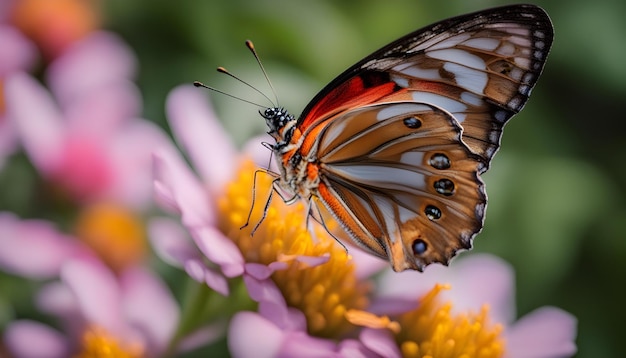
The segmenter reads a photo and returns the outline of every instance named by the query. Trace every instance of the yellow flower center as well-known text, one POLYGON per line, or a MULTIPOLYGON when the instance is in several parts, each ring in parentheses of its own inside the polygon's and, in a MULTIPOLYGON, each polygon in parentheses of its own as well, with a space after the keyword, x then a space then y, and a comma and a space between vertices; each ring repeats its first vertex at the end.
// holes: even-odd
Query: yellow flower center
POLYGON ((139 358, 144 356, 144 350, 142 344, 129 344, 120 342, 105 330, 99 327, 91 327, 83 333, 80 351, 74 358, 139 358))
POLYGON ((490 324, 488 318, 488 305, 484 306, 478 314, 472 312, 455 315, 451 314, 452 304, 448 302, 444 304, 440 303, 436 296, 448 286, 438 285, 421 299, 417 308, 397 318, 402 330, 396 335, 396 340, 404 357, 436 357, 493 358, 503 356, 505 347, 504 342, 501 336, 503 328, 500 324, 490 324))
POLYGON ((113 271, 119 272, 125 268, 138 262, 144 257, 147 248, 143 226, 139 218, 126 208, 114 204, 102 203, 87 207, 82 211, 77 220, 75 230, 77 237, 90 246, 113 271))
POLYGON ((263 213, 273 178, 269 175, 259 172, 255 184, 253 180, 255 168, 251 162, 246 162, 235 181, 227 187, 226 195, 219 200, 220 229, 235 242, 248 262, 267 264, 277 261, 286 262, 287 268, 274 273, 272 278, 284 296, 288 305, 299 309, 306 315, 309 334, 322 337, 337 337, 351 326, 344 316, 349 309, 364 309, 368 303, 367 294, 370 289, 369 283, 357 279, 354 265, 350 257, 323 228, 316 225, 313 238, 306 226, 306 212, 302 203, 287 206, 278 198, 272 201, 263 219, 263 213), (327 263, 313 267, 308 267, 304 264, 293 260, 294 255, 317 256, 330 255, 327 263), (240 229, 246 222, 252 206, 253 187, 255 188, 256 198, 248 227, 240 229), (262 220, 255 233, 251 237, 251 230, 262 220))
POLYGON ((377 316, 368 312, 357 310, 352 310, 347 313, 347 317, 350 322, 356 325, 377 329, 387 329, 393 333, 403 357, 410 358, 431 358, 435 357, 452 358, 494 358, 503 356, 505 347, 504 341, 500 336, 503 329, 501 324, 490 325, 488 321, 488 305, 484 306, 478 314, 472 312, 455 315, 451 314, 452 304, 448 302, 443 304, 436 298, 443 289, 449 289, 448 285, 438 285, 419 300, 418 306, 413 310, 400 315, 395 322, 386 316, 377 316))

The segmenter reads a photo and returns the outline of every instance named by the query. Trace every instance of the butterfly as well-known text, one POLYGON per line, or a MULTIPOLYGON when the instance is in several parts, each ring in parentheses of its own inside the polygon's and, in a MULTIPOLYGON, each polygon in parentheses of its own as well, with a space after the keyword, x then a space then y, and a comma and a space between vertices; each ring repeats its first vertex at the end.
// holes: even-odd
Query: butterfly
POLYGON ((270 107, 261 112, 275 141, 271 146, 280 170, 274 183, 274 189, 283 191, 282 198, 289 203, 302 198, 336 220, 354 244, 372 254, 389 261, 394 271, 412 269, 421 271, 432 262, 447 264, 459 251, 471 249, 473 239, 483 228, 487 198, 480 175, 486 171, 500 145, 503 127, 511 117, 522 109, 543 69, 553 38, 553 27, 545 10, 533 5, 513 5, 481 11, 447 19, 415 31, 387 45, 355 64, 333 80, 315 96, 297 119, 282 107, 270 107))

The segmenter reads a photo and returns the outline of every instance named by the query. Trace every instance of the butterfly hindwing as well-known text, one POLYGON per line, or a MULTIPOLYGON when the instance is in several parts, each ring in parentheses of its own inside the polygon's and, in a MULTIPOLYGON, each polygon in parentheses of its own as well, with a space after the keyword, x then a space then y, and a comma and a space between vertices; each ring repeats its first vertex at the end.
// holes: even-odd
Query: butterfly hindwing
POLYGON ((447 262, 457 250, 470 248, 473 236, 480 230, 486 201, 482 182, 478 177, 478 172, 483 164, 479 157, 473 154, 461 140, 462 131, 455 119, 447 112, 428 104, 409 102, 368 105, 334 117, 321 132, 317 141, 320 171, 320 198, 327 208, 344 226, 356 243, 377 255, 390 259, 395 270, 420 269, 432 262, 447 262), (416 240, 421 240, 426 250, 417 256, 412 248, 416 240))

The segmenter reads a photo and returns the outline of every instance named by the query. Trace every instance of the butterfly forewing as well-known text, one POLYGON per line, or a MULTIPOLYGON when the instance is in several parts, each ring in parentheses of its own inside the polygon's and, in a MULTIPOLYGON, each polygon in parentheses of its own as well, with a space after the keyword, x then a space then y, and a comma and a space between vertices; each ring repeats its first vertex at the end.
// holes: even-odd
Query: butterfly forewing
POLYGON ((359 62, 332 81, 306 108, 299 120, 303 128, 311 125, 328 113, 340 110, 342 104, 355 101, 363 105, 371 103, 410 100, 434 104, 453 114, 464 130, 463 139, 472 151, 480 155, 487 165, 499 147, 502 128, 510 117, 522 109, 543 68, 552 42, 553 32, 550 20, 544 10, 532 5, 515 5, 461 16, 445 20, 410 34, 388 45, 359 62))
POLYGON ((473 154, 461 140, 461 128, 450 114, 432 105, 410 102, 371 105, 352 110, 333 118, 317 138, 321 184, 320 199, 333 214, 343 222, 355 243, 391 261, 395 270, 403 270, 407 268, 421 269, 430 262, 447 262, 457 250, 471 248, 471 239, 481 226, 485 205, 484 187, 477 174, 483 164, 480 158, 473 154), (427 248, 423 254, 415 255, 413 248, 415 240, 421 240, 427 248), (449 183, 453 188, 440 188, 442 182, 449 183))

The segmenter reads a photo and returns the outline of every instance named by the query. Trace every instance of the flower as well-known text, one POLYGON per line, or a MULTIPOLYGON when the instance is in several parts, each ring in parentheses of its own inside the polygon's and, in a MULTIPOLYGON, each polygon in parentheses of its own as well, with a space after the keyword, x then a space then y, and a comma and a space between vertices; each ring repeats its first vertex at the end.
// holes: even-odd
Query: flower
POLYGON ((0 169, 3 167, 5 158, 17 148, 14 128, 6 117, 6 107, 4 91, 5 79, 13 73, 28 70, 32 68, 37 58, 37 52, 35 46, 20 32, 14 27, 4 24, 0 24, 0 56, 0 169))
POLYGON ((515 307, 514 302, 514 276, 512 268, 501 260, 487 254, 473 254, 454 262, 450 267, 436 266, 428 267, 422 275, 414 272, 396 273, 387 272, 381 277, 379 295, 371 310, 379 314, 387 314, 399 322, 400 329, 396 332, 380 329, 366 328, 361 334, 363 342, 372 350, 395 348, 395 356, 417 357, 430 356, 453 357, 463 355, 489 357, 541 357, 570 356, 575 353, 576 320, 573 316, 555 307, 542 307, 514 322, 515 307), (376 341, 379 347, 367 343, 376 341))
POLYGON ((190 159, 194 164, 204 181, 198 179, 175 150, 165 147, 155 152, 153 168, 154 176, 154 188, 156 200, 164 209, 180 214, 182 223, 188 231, 184 231, 178 223, 168 218, 153 219, 149 225, 149 237, 157 253, 168 263, 183 268, 196 281, 205 283, 213 289, 225 295, 230 291, 225 277, 238 277, 244 272, 244 260, 239 250, 215 225, 216 219, 214 200, 210 197, 220 189, 233 173, 236 159, 234 146, 227 140, 227 136, 214 118, 210 109, 198 91, 186 86, 172 91, 168 98, 167 107, 168 117, 173 131, 177 138, 181 138, 182 146, 192 148, 188 151, 190 159))
POLYGON ((63 333, 51 327, 32 320, 19 320, 11 322, 6 328, 4 335, 4 341, 10 353, 19 357, 65 357, 69 356, 84 357, 105 356, 130 357, 156 356, 165 352, 174 333, 179 317, 179 309, 174 299, 164 284, 149 271, 138 267, 128 269, 117 276, 99 261, 92 258, 72 259, 64 264, 61 271, 61 281, 51 283, 43 287, 35 299, 41 311, 56 317, 64 329, 63 333))
MULTIPOLYGON (((306 225, 306 212, 303 205, 287 206, 278 200, 273 201, 253 236, 251 231, 264 215, 264 202, 257 202, 250 217, 250 225, 241 231, 252 206, 253 186, 260 198, 271 189, 271 176, 259 174, 253 182, 255 166, 243 156, 238 156, 201 93, 191 86, 182 86, 172 91, 167 102, 168 118, 176 138, 185 149, 202 179, 198 180, 176 152, 165 149, 155 154, 155 191, 157 199, 162 205, 181 216, 182 227, 166 217, 153 221, 150 226, 150 237, 156 250, 166 261, 183 268, 194 279, 225 295, 229 293, 229 279, 242 275, 250 297, 259 304, 259 311, 275 323, 279 321, 306 342, 319 340, 323 346, 335 348, 336 344, 325 338, 338 337, 349 331, 351 326, 344 316, 346 310, 366 308, 370 282, 358 278, 356 268, 346 250, 340 246, 322 228, 317 228, 312 236, 306 225)), ((262 147, 257 139, 257 150, 262 147)))
POLYGON ((105 33, 96 33, 76 44, 50 65, 47 74, 48 82, 58 102, 57 104, 46 89, 33 78, 23 73, 14 73, 6 79, 5 91, 7 116, 28 156, 41 175, 53 188, 55 193, 80 204, 104 201, 113 201, 134 209, 144 208, 151 202, 150 173, 151 153, 155 148, 169 143, 161 130, 151 122, 138 118, 141 106, 140 94, 130 80, 134 73, 135 63, 134 57, 120 39, 113 35, 105 33))
POLYGON ((239 157, 211 110, 198 91, 188 85, 172 90, 167 102, 168 116, 173 132, 200 176, 199 180, 176 151, 166 148, 154 154, 155 196, 162 206, 180 215, 182 226, 167 217, 153 220, 150 226, 150 236, 155 249, 166 261, 183 268, 193 278, 226 296, 241 275, 249 296, 258 306, 256 310, 241 310, 237 305, 238 296, 232 298, 230 312, 234 312, 228 330, 228 347, 234 357, 315 356, 386 357, 466 354, 470 357, 522 356, 527 353, 537 353, 541 356, 573 353, 574 318, 552 307, 510 326, 512 306, 506 299, 512 297, 512 272, 504 263, 487 258, 454 262, 460 271, 440 267, 430 268, 426 272, 388 273, 375 280, 369 276, 386 266, 384 262, 372 263, 373 258, 363 259, 359 252, 351 249, 349 254, 321 226, 306 222, 308 211, 302 203, 289 206, 277 199, 265 205, 275 176, 257 168, 246 156, 267 164, 267 156, 253 152, 239 157), (543 329, 551 323, 562 333, 547 341, 537 343, 534 351, 524 350, 517 344, 530 336, 519 332, 531 328, 543 329), (457 275, 450 286, 439 270, 457 275), (372 297, 377 281, 386 295, 372 297), (465 291, 461 299, 450 300, 449 292, 465 291), (466 277, 469 273, 484 270, 492 273, 476 277, 466 277), (473 278, 486 280, 495 286, 490 290, 484 288, 485 282, 473 278), (470 295, 478 289, 479 295, 470 295))

